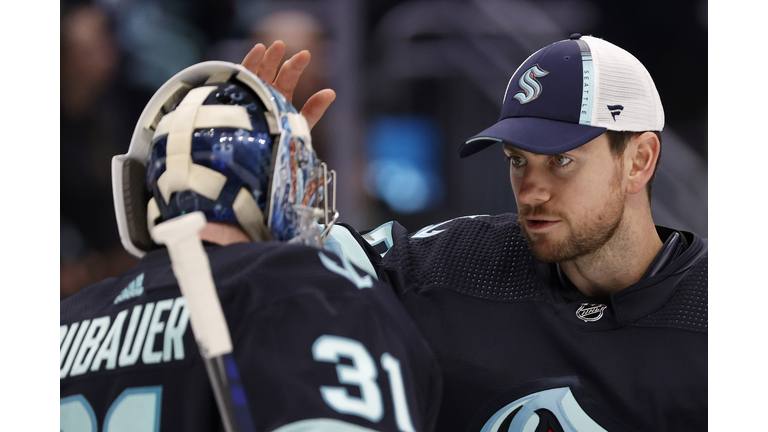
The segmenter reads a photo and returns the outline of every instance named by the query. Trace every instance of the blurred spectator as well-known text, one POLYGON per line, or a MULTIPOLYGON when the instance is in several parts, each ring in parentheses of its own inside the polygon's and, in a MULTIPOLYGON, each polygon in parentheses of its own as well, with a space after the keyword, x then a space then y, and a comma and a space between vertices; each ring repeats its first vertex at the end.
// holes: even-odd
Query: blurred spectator
POLYGON ((136 263, 121 247, 115 221, 111 190, 111 156, 127 151, 134 121, 138 114, 129 91, 116 86, 119 64, 119 48, 113 35, 109 17, 100 9, 85 4, 65 8, 61 13, 60 126, 60 160, 61 274, 61 299, 93 282, 119 273, 136 263))
POLYGON ((326 77, 326 65, 328 54, 325 50, 325 31, 322 24, 316 17, 305 11, 297 9, 280 10, 266 14, 253 25, 251 35, 254 42, 261 42, 268 45, 273 41, 279 39, 286 43, 286 59, 305 49, 312 53, 312 60, 303 73, 294 92, 294 106, 301 107, 311 95, 319 89, 327 86, 326 77))

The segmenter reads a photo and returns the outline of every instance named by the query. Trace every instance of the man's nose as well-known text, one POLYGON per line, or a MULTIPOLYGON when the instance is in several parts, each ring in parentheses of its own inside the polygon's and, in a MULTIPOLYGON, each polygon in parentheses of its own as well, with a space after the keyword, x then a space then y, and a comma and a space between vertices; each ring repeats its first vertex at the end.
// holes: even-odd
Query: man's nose
POLYGON ((532 206, 534 207, 542 204, 550 200, 552 195, 551 183, 547 180, 546 175, 543 169, 536 168, 528 166, 522 176, 519 188, 517 192, 517 197, 519 204, 532 206))

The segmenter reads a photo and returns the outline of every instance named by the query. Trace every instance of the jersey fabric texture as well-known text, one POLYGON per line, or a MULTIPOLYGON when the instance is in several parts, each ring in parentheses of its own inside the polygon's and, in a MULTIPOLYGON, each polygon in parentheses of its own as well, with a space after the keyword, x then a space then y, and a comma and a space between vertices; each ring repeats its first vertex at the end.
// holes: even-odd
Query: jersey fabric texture
MULTIPOLYGON (((224 247, 205 243, 213 276, 233 342, 233 353, 257 431, 286 430, 396 431, 411 426, 416 431, 433 431, 441 393, 441 377, 435 358, 391 289, 328 251, 278 242, 236 244, 224 247)), ((104 280, 60 302, 61 326, 61 432, 125 430, 138 431, 210 431, 224 430, 203 362, 194 339, 185 302, 172 271, 166 248, 150 251, 134 268, 118 277, 104 280)))
MULTIPOLYGON (((379 253, 371 255, 381 280, 390 283, 436 354, 443 374, 444 394, 436 430, 444 431, 676 431, 701 431, 707 429, 707 240, 683 231, 688 248, 662 270, 617 293, 603 297, 584 297, 559 273, 557 265, 540 261, 531 255, 514 213, 496 216, 469 216, 437 224, 408 235, 402 226, 390 223, 388 237, 376 231, 372 237, 389 240, 372 243, 379 253), (388 250, 381 243, 392 243, 388 250)), ((663 240, 673 231, 657 226, 663 240)), ((371 232, 362 236, 370 242, 371 232)))

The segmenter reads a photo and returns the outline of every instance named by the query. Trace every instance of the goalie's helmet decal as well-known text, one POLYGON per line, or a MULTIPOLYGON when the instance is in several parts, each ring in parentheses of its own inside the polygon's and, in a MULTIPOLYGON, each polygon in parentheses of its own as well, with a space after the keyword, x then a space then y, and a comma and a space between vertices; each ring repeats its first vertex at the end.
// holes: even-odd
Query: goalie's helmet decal
POLYGON ((154 245, 148 231, 157 223, 194 211, 203 211, 208 221, 237 222, 253 240, 313 241, 307 239, 320 238, 314 222, 320 216, 328 229, 337 216, 332 201, 333 180, 313 151, 306 121, 284 97, 242 66, 224 62, 205 62, 185 69, 172 78, 157 91, 145 109, 136 127, 128 153, 113 157, 113 188, 118 225, 123 245, 134 255, 141 256, 154 245))

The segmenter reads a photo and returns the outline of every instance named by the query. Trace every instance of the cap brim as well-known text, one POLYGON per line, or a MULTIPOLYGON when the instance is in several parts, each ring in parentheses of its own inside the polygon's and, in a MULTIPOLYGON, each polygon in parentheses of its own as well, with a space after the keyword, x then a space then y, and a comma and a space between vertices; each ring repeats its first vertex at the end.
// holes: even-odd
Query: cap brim
POLYGON ((516 117, 504 119, 464 142, 458 149, 458 156, 463 158, 473 154, 497 142, 507 142, 520 149, 538 154, 557 154, 569 151, 590 141, 607 130, 603 127, 594 127, 546 119, 530 117, 516 117))

